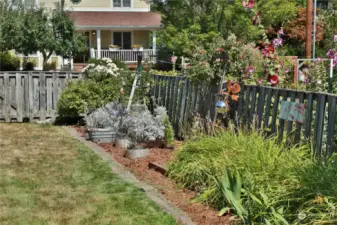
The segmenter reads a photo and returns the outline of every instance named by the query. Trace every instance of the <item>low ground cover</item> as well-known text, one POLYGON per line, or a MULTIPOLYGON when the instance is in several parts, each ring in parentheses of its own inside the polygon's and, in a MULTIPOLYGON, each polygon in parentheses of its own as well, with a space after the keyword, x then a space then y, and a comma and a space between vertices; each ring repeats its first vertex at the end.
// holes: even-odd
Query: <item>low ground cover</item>
POLYGON ((27 124, 0 124, 0 224, 18 224, 22 225, 29 224, 121 224, 142 224, 146 225, 153 224, 176 224, 174 219, 161 211, 156 205, 146 198, 145 194, 140 190, 119 179, 104 162, 89 149, 74 139, 69 137, 62 128, 27 124))

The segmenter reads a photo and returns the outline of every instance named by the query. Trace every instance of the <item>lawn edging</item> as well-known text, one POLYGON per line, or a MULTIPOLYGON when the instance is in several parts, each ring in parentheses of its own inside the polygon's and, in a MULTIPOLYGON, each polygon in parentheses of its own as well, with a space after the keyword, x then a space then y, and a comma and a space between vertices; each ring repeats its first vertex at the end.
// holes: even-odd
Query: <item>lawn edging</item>
POLYGON ((81 142, 102 158, 104 161, 108 163, 111 168, 113 173, 117 174, 120 178, 127 182, 132 184, 139 188, 144 190, 148 198, 155 202, 162 210, 174 217, 177 221, 187 225, 196 225, 185 212, 177 208, 169 201, 163 197, 163 195, 158 192, 154 187, 150 185, 140 181, 129 171, 125 169, 123 165, 113 160, 112 156, 108 153, 102 148, 98 145, 92 142, 88 141, 83 137, 73 128, 64 126, 64 128, 71 136, 75 138, 81 142))

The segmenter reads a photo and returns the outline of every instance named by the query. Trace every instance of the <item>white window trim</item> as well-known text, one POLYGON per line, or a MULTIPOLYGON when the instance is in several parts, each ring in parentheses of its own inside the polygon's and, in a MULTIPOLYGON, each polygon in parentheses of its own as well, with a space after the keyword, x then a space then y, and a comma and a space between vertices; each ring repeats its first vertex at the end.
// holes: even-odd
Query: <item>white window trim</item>
POLYGON ((135 0, 130 0, 130 7, 124 7, 123 4, 123 0, 121 0, 121 5, 123 6, 119 7, 114 7, 113 2, 113 0, 111 0, 111 7, 115 9, 130 9, 134 8, 133 5, 134 7, 133 1, 135 0))
MULTIPOLYGON (((39 0, 34 0, 34 6, 38 6, 39 0)), ((14 6, 16 6, 12 4, 13 2, 13 0, 11 0, 9 1, 10 5, 14 6)), ((24 4, 25 4, 25 0, 21 0, 21 3, 24 4)))
POLYGON ((134 35, 133 31, 125 31, 111 30, 111 44, 114 45, 114 34, 115 32, 122 33, 122 37, 121 41, 122 43, 121 50, 123 50, 123 48, 122 48, 124 44, 123 41, 123 33, 131 33, 131 49, 133 44, 134 44, 134 40, 133 36, 134 38, 133 34, 134 35))

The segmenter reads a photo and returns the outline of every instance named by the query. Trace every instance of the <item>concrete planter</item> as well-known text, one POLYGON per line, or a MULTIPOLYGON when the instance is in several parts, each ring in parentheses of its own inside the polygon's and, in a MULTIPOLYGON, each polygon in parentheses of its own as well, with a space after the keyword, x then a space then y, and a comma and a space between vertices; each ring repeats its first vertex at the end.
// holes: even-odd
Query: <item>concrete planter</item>
POLYGON ((92 128, 87 130, 88 134, 88 139, 94 142, 103 143, 111 143, 114 141, 114 137, 113 139, 115 133, 113 130, 109 129, 96 128, 92 128))
POLYGON ((149 155, 149 149, 129 149, 131 150, 127 150, 125 154, 125 157, 132 159, 144 158, 145 157, 149 155))

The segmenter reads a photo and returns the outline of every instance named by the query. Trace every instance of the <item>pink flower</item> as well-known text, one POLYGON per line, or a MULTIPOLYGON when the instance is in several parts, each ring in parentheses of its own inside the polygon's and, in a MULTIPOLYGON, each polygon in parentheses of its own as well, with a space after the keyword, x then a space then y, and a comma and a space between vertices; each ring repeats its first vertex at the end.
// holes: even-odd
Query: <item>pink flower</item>
POLYGON ((334 35, 333 40, 334 38, 334 42, 337 42, 337 35, 334 35))
POLYGON ((176 56, 172 56, 171 59, 171 63, 176 63, 177 57, 176 56))
POLYGON ((222 48, 217 48, 217 50, 220 54, 223 50, 222 48))
POLYGON ((279 35, 284 35, 284 31, 282 27, 278 32, 279 35))
POLYGON ((253 66, 249 66, 249 71, 248 69, 249 73, 253 73, 254 71, 254 67, 253 66))
POLYGON ((207 63, 204 61, 202 61, 201 64, 204 65, 207 63))
POLYGON ((328 58, 333 58, 335 54, 335 52, 334 51, 330 49, 330 51, 329 49, 327 54, 328 58))
POLYGON ((254 4, 254 0, 249 0, 248 3, 246 1, 242 1, 242 4, 244 8, 252 9, 253 8, 255 3, 254 4))
POLYGON ((274 47, 281 46, 282 46, 283 42, 282 38, 275 38, 273 41, 273 43, 274 47))
POLYGON ((285 73, 289 73, 289 68, 286 68, 285 71, 285 73))
POLYGON ((204 50, 200 50, 199 52, 200 54, 204 54, 206 52, 204 50))
POLYGON ((247 7, 250 9, 252 9, 254 6, 254 0, 249 0, 247 7))
POLYGON ((258 84, 261 85, 262 85, 262 79, 260 77, 258 80, 258 84))

